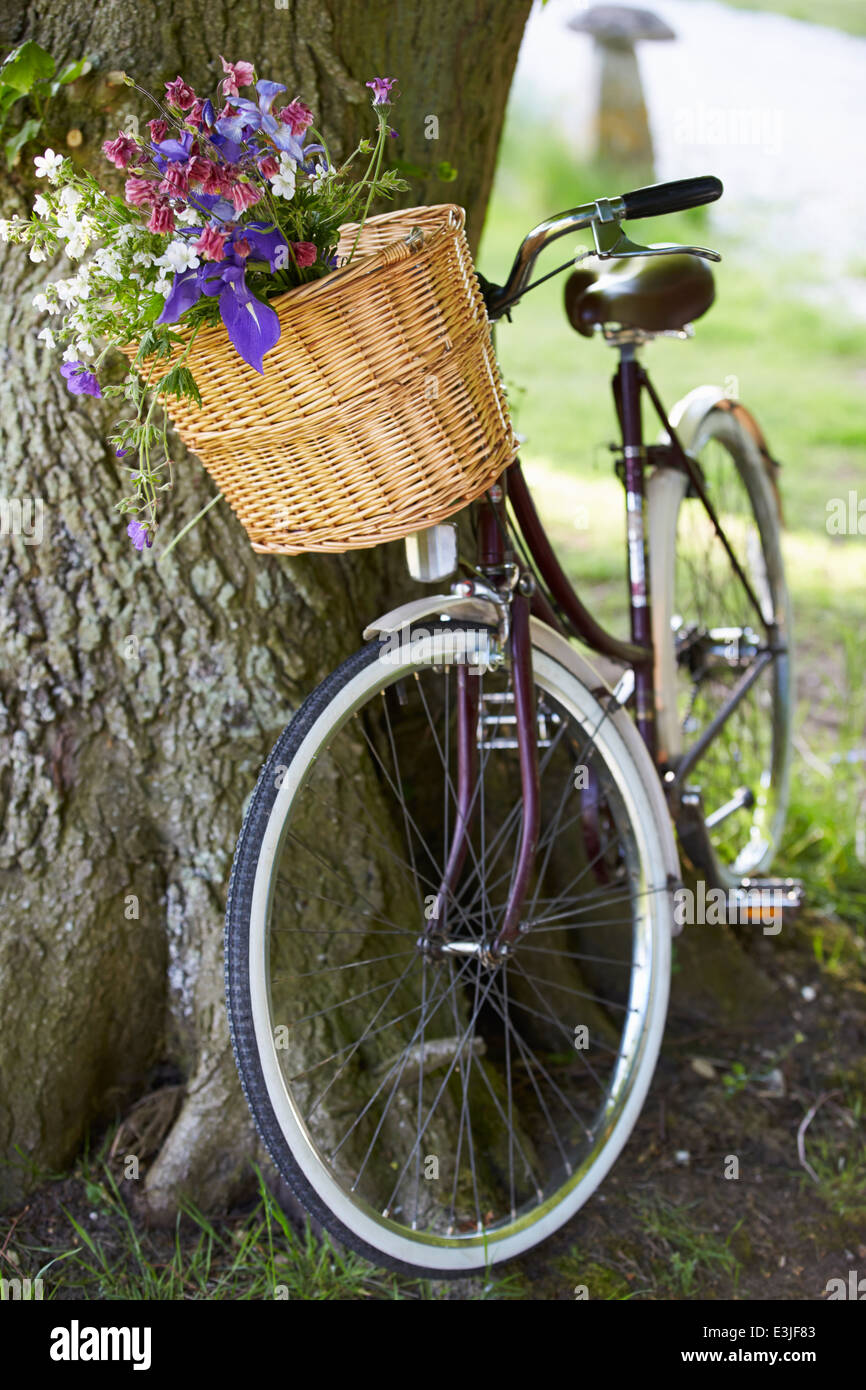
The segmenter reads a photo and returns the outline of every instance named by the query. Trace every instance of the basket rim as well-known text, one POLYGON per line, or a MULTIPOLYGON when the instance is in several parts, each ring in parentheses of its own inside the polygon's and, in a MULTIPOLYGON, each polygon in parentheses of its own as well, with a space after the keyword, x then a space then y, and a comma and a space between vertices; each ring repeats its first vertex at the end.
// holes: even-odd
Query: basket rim
MULTIPOLYGON (((408 209, 393 209, 366 219, 364 227, 404 219, 415 213, 445 213, 443 225, 428 233, 423 243, 416 248, 408 248, 405 238, 397 237, 378 250, 361 257, 350 264, 337 267, 317 280, 289 289, 265 302, 278 313, 289 303, 302 303, 341 287, 348 281, 364 278, 378 268, 401 262, 410 256, 421 259, 431 254, 445 236, 458 236, 464 229, 466 217, 465 208, 456 204, 431 204, 408 209), (395 256, 394 250, 406 246, 405 255, 395 256)), ((138 356, 139 341, 134 340, 116 346, 132 361, 138 356)), ((177 322, 168 326, 184 339, 194 331, 188 323, 177 322)), ((208 330, 225 333, 224 327, 216 323, 199 326, 199 333, 207 334, 208 330)), ((341 224, 340 235, 357 227, 358 222, 341 224)))
MULTIPOLYGON (((358 258, 351 263, 336 268, 317 280, 289 289, 267 301, 271 307, 277 309, 289 300, 296 303, 312 299, 343 285, 346 281, 363 278, 383 265, 395 262, 394 249, 406 246, 406 252, 399 260, 415 257, 419 259, 430 254, 444 237, 460 234, 465 224, 465 209, 454 204, 439 204, 410 209, 398 209, 366 219, 365 226, 404 218, 407 214, 419 212, 440 212, 449 214, 446 220, 443 216, 443 225, 427 233, 424 241, 416 250, 408 247, 404 238, 398 237, 380 249, 358 258), (452 220, 456 212, 457 218, 452 220)), ((357 227, 358 223, 347 223, 340 226, 340 234, 357 227)))

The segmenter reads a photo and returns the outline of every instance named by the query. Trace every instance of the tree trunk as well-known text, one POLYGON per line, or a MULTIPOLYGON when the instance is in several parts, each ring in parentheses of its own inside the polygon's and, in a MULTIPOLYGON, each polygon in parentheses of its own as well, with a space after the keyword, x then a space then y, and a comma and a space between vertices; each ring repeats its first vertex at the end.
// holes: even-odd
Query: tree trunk
MULTIPOLYGON (((228 873, 244 804, 265 754, 306 693, 357 644, 367 619, 387 606, 401 574, 401 548, 336 557, 255 556, 228 507, 214 508, 159 568, 132 550, 110 505, 123 491, 116 461, 104 439, 113 414, 101 403, 70 398, 51 354, 37 350, 32 296, 57 272, 8 247, 3 261, 0 496, 35 500, 44 535, 3 535, 0 613, 7 654, 0 686, 5 816, 0 854, 3 931, 0 947, 0 1108, 0 1198, 14 1202, 44 1171, 69 1162, 88 1125, 116 1114, 147 1089, 160 1064, 170 1063, 184 1079, 181 1104, 153 1163, 141 1169, 143 1196, 153 1217, 172 1217, 181 1192, 213 1210, 243 1192, 256 1143, 233 1065, 223 1004, 222 918, 228 873)), ((399 156, 418 165, 448 160, 460 170, 456 183, 416 182, 406 201, 456 201, 468 208, 470 240, 477 245, 489 193, 504 107, 530 0, 503 6, 492 0, 439 0, 439 4, 295 0, 257 5, 195 0, 93 5, 86 0, 46 0, 37 11, 17 12, 4 0, 0 15, 3 51, 31 37, 64 61, 95 54, 95 70, 56 98, 42 135, 2 184, 3 215, 26 215, 33 195, 32 156, 48 144, 104 169, 98 145, 132 117, 149 119, 136 94, 109 75, 121 68, 152 91, 179 73, 204 92, 222 75, 217 55, 255 61, 264 75, 283 81, 313 106, 335 151, 346 153, 372 124, 366 78, 396 75, 402 94, 395 112, 399 156)), ((169 534, 201 508, 214 489, 196 462, 177 449, 179 492, 166 517, 169 534)))

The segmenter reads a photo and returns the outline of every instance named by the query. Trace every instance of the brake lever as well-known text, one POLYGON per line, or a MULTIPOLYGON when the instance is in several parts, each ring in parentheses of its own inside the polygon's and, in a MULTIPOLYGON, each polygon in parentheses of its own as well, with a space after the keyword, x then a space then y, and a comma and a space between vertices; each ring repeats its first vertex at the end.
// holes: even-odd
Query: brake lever
POLYGON ((720 254, 707 248, 672 244, 665 244, 654 247, 644 247, 630 240, 617 220, 594 221, 591 225, 598 259, 625 258, 640 256, 657 256, 676 253, 694 255, 715 262, 720 262, 722 258, 720 254))

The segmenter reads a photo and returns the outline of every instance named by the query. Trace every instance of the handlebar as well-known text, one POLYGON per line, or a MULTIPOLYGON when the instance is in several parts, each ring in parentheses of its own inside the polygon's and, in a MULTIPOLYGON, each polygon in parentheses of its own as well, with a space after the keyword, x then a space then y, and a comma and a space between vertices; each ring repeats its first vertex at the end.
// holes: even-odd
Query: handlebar
POLYGON ((715 201, 722 195, 723 185, 719 179, 713 176, 700 176, 646 187, 621 195, 627 220, 635 220, 684 210, 715 201))
POLYGON ((586 229, 596 223, 616 223, 628 219, 634 220, 684 210, 714 201, 721 196, 724 186, 715 176, 700 176, 646 187, 609 199, 602 199, 578 207, 539 224, 529 232, 521 245, 505 285, 497 286, 485 282, 484 292, 489 317, 493 320, 502 316, 520 297, 527 287, 536 260, 543 250, 554 241, 567 234, 586 229))

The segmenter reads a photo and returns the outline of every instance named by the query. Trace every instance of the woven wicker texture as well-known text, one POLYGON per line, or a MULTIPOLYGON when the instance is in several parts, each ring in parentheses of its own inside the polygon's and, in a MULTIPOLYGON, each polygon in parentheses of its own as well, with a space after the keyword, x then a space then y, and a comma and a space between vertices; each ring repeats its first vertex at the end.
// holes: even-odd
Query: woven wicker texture
MULTIPOLYGON (((200 329, 186 361, 199 387, 203 404, 169 401, 168 413, 185 445, 201 459, 246 529, 256 552, 346 551, 400 538, 455 513, 490 487, 518 450, 492 349, 486 314, 465 236, 463 209, 447 205, 390 213, 367 220, 351 265, 270 301, 280 318, 281 339, 265 358, 263 377, 240 360, 221 325, 200 329)), ((343 226, 338 254, 349 255, 358 226, 343 226)))

